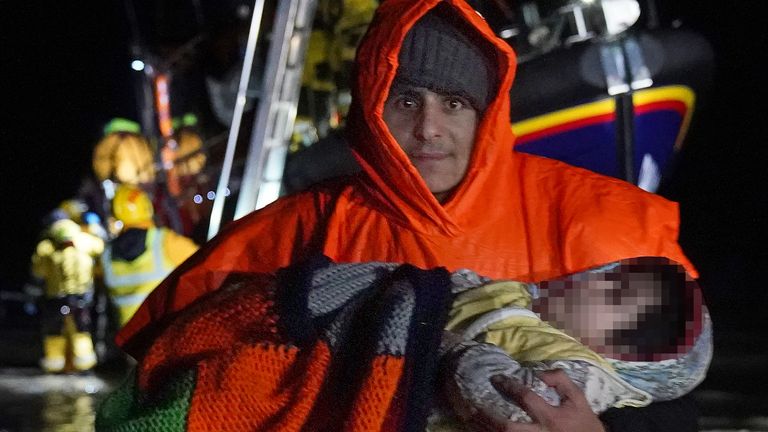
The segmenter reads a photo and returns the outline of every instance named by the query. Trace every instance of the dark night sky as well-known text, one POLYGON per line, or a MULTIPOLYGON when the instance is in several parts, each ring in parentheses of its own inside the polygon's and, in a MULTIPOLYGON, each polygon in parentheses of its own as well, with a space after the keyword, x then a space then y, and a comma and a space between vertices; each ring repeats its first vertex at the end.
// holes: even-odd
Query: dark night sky
POLYGON ((4 106, 0 139, 4 150, 2 160, 3 228, 9 234, 3 242, 0 287, 23 279, 28 260, 40 229, 40 219, 61 201, 74 195, 82 177, 90 173, 90 153, 99 136, 102 125, 111 118, 119 115, 135 118, 130 79, 127 40, 127 28, 119 2, 15 2, 14 6, 3 0, 0 4, 2 49, 0 49, 4 106))
MULTIPOLYGON (((119 115, 136 118, 130 79, 127 26, 121 2, 12 2, 0 0, 0 71, 4 107, 0 125, 2 197, 2 250, 0 254, 0 289, 15 289, 23 281, 42 216, 64 199, 74 195, 82 177, 90 173, 90 153, 106 120, 119 115)), ((682 244, 702 272, 702 280, 716 314, 731 317, 753 313, 768 305, 768 294, 761 274, 764 269, 768 207, 766 151, 766 97, 764 73, 757 66, 760 56, 764 57, 768 41, 761 0, 740 0, 716 3, 687 0, 667 0, 667 10, 681 17, 684 25, 700 31, 715 47, 717 70, 710 108, 701 114, 704 120, 683 154, 681 163, 668 194, 682 203, 682 244)))

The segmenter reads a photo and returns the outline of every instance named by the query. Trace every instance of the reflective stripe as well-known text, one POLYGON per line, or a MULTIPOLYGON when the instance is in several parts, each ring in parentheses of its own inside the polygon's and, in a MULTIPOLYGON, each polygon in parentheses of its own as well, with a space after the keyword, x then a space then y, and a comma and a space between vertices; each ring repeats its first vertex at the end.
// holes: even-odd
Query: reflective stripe
POLYGON ((116 305, 121 307, 139 304, 141 304, 144 300, 147 297, 148 293, 140 293, 142 294, 123 295, 117 296, 113 295, 112 300, 116 305))
POLYGON ((97 361, 97 358, 95 354, 89 354, 85 355, 79 356, 74 357, 73 362, 75 368, 79 370, 84 370, 89 369, 96 365, 97 361))
POLYGON ((63 369, 66 361, 64 357, 58 358, 51 358, 47 357, 40 360, 40 366, 45 370, 51 372, 59 371, 63 369))
POLYGON ((112 263, 112 248, 109 244, 102 255, 102 266, 104 270, 104 280, 108 287, 114 288, 119 287, 133 286, 161 280, 173 269, 165 266, 165 262, 163 256, 163 242, 165 234, 161 229, 150 229, 146 234, 152 237, 147 241, 151 243, 151 250, 153 262, 153 269, 149 272, 121 275, 114 274, 112 263))

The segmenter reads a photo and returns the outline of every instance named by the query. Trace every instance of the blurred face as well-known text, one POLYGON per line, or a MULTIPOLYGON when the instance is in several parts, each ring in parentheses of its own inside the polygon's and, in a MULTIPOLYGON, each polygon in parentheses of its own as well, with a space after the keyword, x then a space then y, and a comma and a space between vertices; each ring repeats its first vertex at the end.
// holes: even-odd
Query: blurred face
POLYGON ((545 281, 540 283, 541 295, 534 307, 542 319, 565 331, 598 352, 605 355, 614 355, 619 354, 612 338, 614 331, 624 329, 636 329, 639 323, 645 321, 647 314, 663 301, 660 286, 654 279, 654 275, 645 273, 628 273, 618 280, 607 280, 603 274, 589 274, 585 280, 570 280, 545 281))
POLYGON ((385 104, 383 117, 392 134, 418 171, 430 190, 441 203, 461 181, 466 173, 474 143, 475 133, 478 121, 478 113, 465 98, 457 95, 436 93, 423 87, 399 86, 393 87, 385 104))

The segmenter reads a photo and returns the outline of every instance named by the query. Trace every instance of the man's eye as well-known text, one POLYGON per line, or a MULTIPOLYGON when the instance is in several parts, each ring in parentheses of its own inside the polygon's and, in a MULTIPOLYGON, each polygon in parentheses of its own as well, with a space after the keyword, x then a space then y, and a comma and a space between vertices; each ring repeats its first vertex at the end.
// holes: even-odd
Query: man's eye
POLYGON ((445 100, 445 106, 450 110, 459 110, 468 106, 468 104, 464 99, 460 98, 453 97, 445 100))
POLYGON ((417 102, 413 98, 404 96, 405 97, 400 97, 397 101, 397 106, 404 109, 412 109, 416 107, 417 106, 417 102))

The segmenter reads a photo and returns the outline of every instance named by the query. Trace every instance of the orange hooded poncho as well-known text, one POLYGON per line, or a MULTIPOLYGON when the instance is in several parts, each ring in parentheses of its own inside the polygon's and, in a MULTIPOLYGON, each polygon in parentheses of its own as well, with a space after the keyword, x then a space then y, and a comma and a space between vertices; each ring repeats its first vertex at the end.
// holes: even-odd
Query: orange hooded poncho
POLYGON ((467 174, 446 203, 437 202, 382 120, 383 107, 397 70, 399 47, 410 27, 441 0, 387 0, 382 3, 358 51, 356 79, 348 126, 349 142, 363 170, 360 174, 319 185, 310 190, 286 197, 231 224, 168 277, 149 297, 117 337, 118 344, 140 361, 151 341, 173 314, 205 294, 217 290, 226 277, 234 272, 267 273, 312 255, 323 254, 337 262, 375 261, 409 263, 422 268, 443 266, 450 270, 468 268, 490 277, 535 282, 622 259, 643 256, 663 256, 682 264, 694 278, 697 274, 678 244, 678 205, 620 181, 555 161, 513 151, 514 138, 509 122, 510 104, 509 93, 516 69, 516 56, 507 44, 496 37, 483 18, 461 0, 444 0, 497 50, 499 88, 477 128, 475 145, 467 174))

